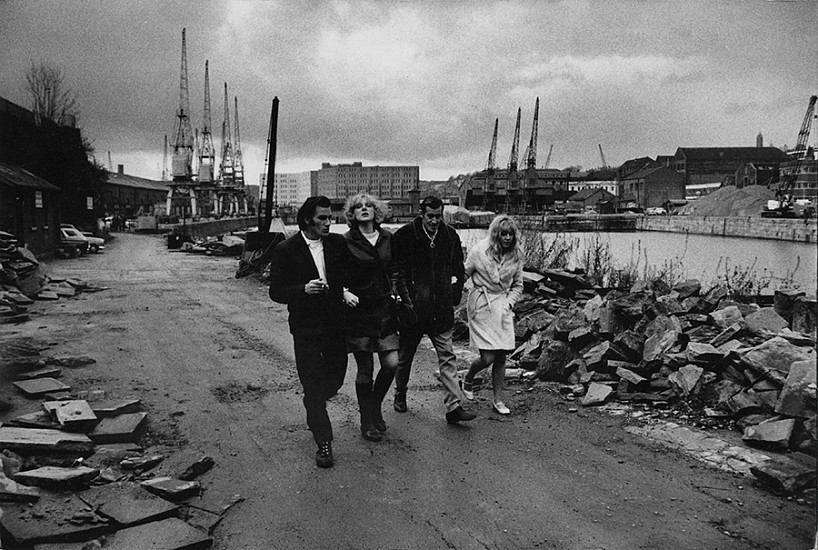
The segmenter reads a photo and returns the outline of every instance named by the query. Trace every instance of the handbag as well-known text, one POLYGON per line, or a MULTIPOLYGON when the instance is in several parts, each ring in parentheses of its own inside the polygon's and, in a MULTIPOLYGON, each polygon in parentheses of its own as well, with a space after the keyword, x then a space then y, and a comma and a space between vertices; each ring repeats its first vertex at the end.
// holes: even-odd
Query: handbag
POLYGON ((392 317, 397 321, 399 328, 406 328, 418 323, 418 318, 411 303, 404 302, 397 293, 393 291, 391 298, 392 317))

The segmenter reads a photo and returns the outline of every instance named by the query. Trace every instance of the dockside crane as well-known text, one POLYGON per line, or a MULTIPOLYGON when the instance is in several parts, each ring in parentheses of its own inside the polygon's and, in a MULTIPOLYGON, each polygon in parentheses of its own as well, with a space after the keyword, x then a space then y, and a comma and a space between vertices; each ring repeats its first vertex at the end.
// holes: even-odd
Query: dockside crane
POLYGON ((602 168, 606 170, 609 168, 607 163, 602 149, 601 144, 598 145, 598 146, 602 164, 602 168))
POLYGON ((231 138, 231 132, 227 84, 225 81, 224 86, 224 119, 222 123, 222 150, 219 179, 221 187, 229 187, 233 186, 234 169, 233 150, 231 138))
POLYGON ((788 171, 781 170, 781 180, 776 190, 775 199, 769 201, 765 210, 761 213, 762 217, 795 217, 796 213, 793 209, 793 201, 790 195, 791 191, 800 171, 801 165, 807 154, 808 149, 807 144, 809 137, 813 116, 818 96, 814 95, 809 98, 808 106, 798 135, 796 146, 792 153, 793 163, 788 171))
POLYGON ((520 131, 521 113, 521 108, 518 108, 514 135, 512 143, 512 147, 508 167, 505 204, 505 212, 510 212, 512 204, 512 194, 516 195, 519 190, 518 173, 518 155, 520 131))
POLYGON ((499 119, 496 119, 495 122, 493 136, 485 173, 483 201, 482 209, 485 211, 494 207, 494 195, 496 191, 495 174, 495 161, 497 141, 499 119))
POLYGON ((244 171, 242 154, 240 136, 239 120, 238 101, 237 97, 234 97, 235 107, 235 133, 234 156, 234 184, 238 187, 243 187, 245 183, 244 178, 244 171))
POLYGON ((549 167, 553 149, 554 145, 552 144, 551 143, 548 154, 545 161, 543 168, 547 168, 549 167))
POLYGON ((528 196, 535 188, 537 181, 536 161, 537 155, 539 98, 537 98, 535 104, 534 116, 532 126, 530 141, 525 153, 526 159, 526 171, 523 185, 520 208, 520 213, 525 213, 528 205, 528 196))
POLYGON ((168 160, 168 137, 166 133, 164 137, 163 160, 161 178, 162 181, 169 181, 168 160))
POLYGON ((212 135, 211 99, 209 79, 209 61, 205 62, 205 70, 204 98, 203 119, 203 127, 201 133, 201 144, 199 158, 198 180, 200 185, 210 185, 214 184, 215 150, 212 135))
POLYGON ((180 73, 180 84, 179 107, 177 114, 176 128, 172 160, 172 178, 174 182, 192 182, 193 134, 190 119, 187 60, 186 47, 186 29, 182 29, 182 53, 180 73))

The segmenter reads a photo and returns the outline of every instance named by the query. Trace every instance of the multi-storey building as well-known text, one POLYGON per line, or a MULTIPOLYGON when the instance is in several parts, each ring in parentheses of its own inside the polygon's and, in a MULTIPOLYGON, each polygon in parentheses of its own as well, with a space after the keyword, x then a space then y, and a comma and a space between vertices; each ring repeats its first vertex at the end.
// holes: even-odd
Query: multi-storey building
POLYGON ((723 182, 727 177, 734 178, 737 171, 742 164, 752 163, 759 169, 777 171, 782 163, 788 160, 788 155, 776 147, 714 147, 710 148, 678 148, 671 162, 672 169, 683 174, 685 185, 723 182))
MULTIPOLYGON (((311 194, 311 172, 301 172, 299 173, 274 173, 273 199, 273 203, 278 206, 288 206, 299 207, 311 194)), ((266 199, 267 193, 267 174, 261 174, 259 179, 260 183, 260 190, 259 201, 263 203, 266 199)))
POLYGON ((323 195, 333 199, 345 199, 349 196, 364 192, 374 195, 381 199, 394 199, 408 196, 408 192, 418 187, 419 181, 419 166, 363 166, 361 162, 333 165, 329 163, 322 163, 321 169, 311 172, 311 189, 313 195, 323 195))

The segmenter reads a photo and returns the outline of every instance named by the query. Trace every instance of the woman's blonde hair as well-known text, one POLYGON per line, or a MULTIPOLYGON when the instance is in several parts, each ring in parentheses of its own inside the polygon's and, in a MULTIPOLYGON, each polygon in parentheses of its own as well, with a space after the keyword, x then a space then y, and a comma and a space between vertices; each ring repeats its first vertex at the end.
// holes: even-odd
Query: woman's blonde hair
POLYGON ((355 219, 354 212, 356 206, 371 204, 374 208, 374 225, 377 229, 386 218, 388 214, 388 208, 385 202, 370 194, 366 193, 359 193, 347 199, 344 208, 344 213, 347 221, 347 225, 351 228, 357 227, 358 223, 355 219))
POLYGON ((500 243, 500 236, 503 231, 510 231, 513 236, 512 244, 510 248, 506 253, 510 254, 518 258, 521 256, 520 241, 520 235, 518 227, 514 219, 510 216, 506 214, 500 214, 495 217, 490 224, 488 232, 489 236, 489 250, 499 258, 503 256, 504 252, 500 243))

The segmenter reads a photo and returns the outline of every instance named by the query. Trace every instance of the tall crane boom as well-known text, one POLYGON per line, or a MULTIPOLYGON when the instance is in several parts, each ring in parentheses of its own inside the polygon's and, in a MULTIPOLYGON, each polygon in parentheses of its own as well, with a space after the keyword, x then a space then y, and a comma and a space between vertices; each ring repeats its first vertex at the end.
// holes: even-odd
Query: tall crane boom
POLYGON ((544 168, 548 168, 549 167, 553 149, 554 145, 552 144, 551 143, 549 150, 544 166, 544 168))
POLYGON ((488 159, 487 166, 487 172, 493 173, 495 169, 495 162, 497 141, 498 131, 498 127, 499 119, 496 119, 494 128, 493 137, 488 159))
POLYGON ((509 177, 511 177, 512 173, 517 171, 518 165, 518 155, 520 131, 521 112, 521 108, 518 108, 515 130, 512 145, 511 154, 508 165, 509 173, 509 177))
POLYGON ((209 61, 206 61, 205 68, 204 100, 203 119, 203 126, 201 136, 201 145, 199 159, 198 179, 200 184, 210 184, 214 182, 215 149, 212 136, 211 97, 209 79, 209 61))
POLYGON ((224 119, 222 125, 222 158, 220 170, 220 177, 222 186, 233 186, 234 168, 233 152, 231 140, 231 132, 229 112, 229 105, 227 89, 227 84, 225 81, 224 86, 224 119))
POLYGON ((603 169, 607 169, 608 167, 601 145, 600 143, 598 146, 600 154, 603 169))
POLYGON ((777 193, 777 199, 783 199, 790 189, 797 178, 800 168, 802 162, 806 156, 807 150, 807 144, 810 132, 813 115, 818 96, 813 95, 810 98, 806 112, 799 133, 793 155, 795 161, 792 169, 785 174, 783 180, 780 184, 777 193))
POLYGON ((529 168, 536 168, 537 147, 538 135, 538 121, 539 99, 537 97, 535 105, 534 117, 532 127, 530 142, 526 151, 526 166, 529 168))
POLYGON ((193 134, 190 121, 186 46, 186 29, 182 29, 182 52, 180 74, 180 84, 179 107, 177 114, 176 134, 172 159, 172 176, 174 181, 183 181, 190 180, 192 175, 193 141, 193 134))
POLYGON ((238 109, 238 101, 237 97, 234 97, 235 105, 235 133, 234 156, 234 181, 237 186, 244 186, 244 172, 240 136, 238 109))
POLYGON ((495 181, 494 177, 495 173, 495 162, 497 142, 499 119, 495 119, 495 122, 493 136, 486 167, 483 194, 483 210, 488 210, 493 202, 493 196, 490 200, 490 196, 495 192, 495 181))

